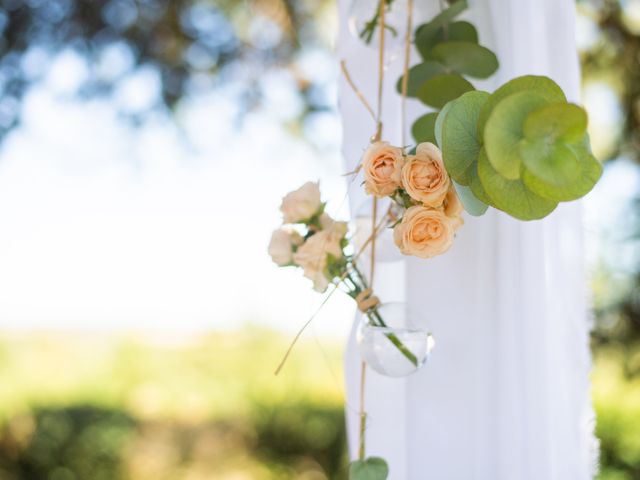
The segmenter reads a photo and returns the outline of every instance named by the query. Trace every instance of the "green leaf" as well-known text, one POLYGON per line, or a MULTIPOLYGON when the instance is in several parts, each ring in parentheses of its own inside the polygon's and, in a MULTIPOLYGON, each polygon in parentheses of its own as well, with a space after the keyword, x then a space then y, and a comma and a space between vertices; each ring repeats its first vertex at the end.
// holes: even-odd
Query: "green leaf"
POLYGON ((531 141, 524 139, 520 145, 520 155, 527 170, 534 174, 535 176, 547 184, 558 187, 565 187, 570 185, 577 180, 581 172, 580 162, 574 152, 564 144, 560 143, 551 144, 544 141, 531 141))
POLYGON ((531 220, 543 218, 553 211, 557 207, 557 202, 542 197, 529 190, 524 184, 522 180, 510 180, 500 175, 494 168, 486 155, 480 155, 478 162, 478 174, 483 187, 491 201, 493 206, 520 220, 531 220))
POLYGON ((370 457, 364 460, 358 460, 351 462, 349 469, 349 480, 386 480, 388 477, 389 469, 385 460, 379 457, 370 457))
MULTIPOLYGON (((428 80, 434 76, 445 72, 445 67, 439 63, 434 61, 426 61, 428 62, 421 63, 414 66, 409 70, 407 90, 407 97, 416 97, 418 94, 419 88, 428 80)), ((405 75, 401 76, 396 85, 397 92, 402 94, 402 82, 405 75)))
POLYGON ((440 111, 436 120, 434 131, 437 144, 441 150, 443 145, 442 136, 442 127, 444 122, 453 102, 448 102, 440 111))
POLYGON ((419 88, 418 97, 423 103, 432 107, 440 109, 448 102, 457 98, 464 93, 470 91, 474 90, 474 86, 460 75, 456 74, 440 74, 428 80, 419 88))
POLYGON ((473 77, 478 78, 489 78, 498 68, 499 64, 496 55, 490 50, 475 43, 456 41, 448 41, 436 45, 432 51, 433 58, 439 61, 453 71, 473 77))
POLYGON ((472 91, 464 94, 451 103, 442 127, 442 148, 444 164, 450 176, 457 182, 463 185, 469 185, 467 172, 477 160, 481 146, 476 128, 479 114, 489 96, 488 92, 472 91))
POLYGON ((474 216, 480 216, 484 214, 488 209, 488 205, 483 202, 476 197, 469 187, 458 184, 454 180, 453 184, 458 196, 464 207, 466 211, 470 214, 474 216))
POLYGON ((588 193, 595 185, 602 175, 603 168, 599 161, 591 154, 589 143, 588 134, 581 141, 568 146, 578 159, 580 168, 579 174, 576 180, 564 186, 557 186, 548 183, 539 178, 527 169, 523 171, 522 179, 527 188, 541 196, 556 201, 570 201, 580 198, 588 193))
POLYGON ((433 41, 437 39, 439 31, 445 26, 451 24, 452 20, 468 7, 466 0, 458 0, 449 7, 437 15, 429 22, 422 25, 417 28, 415 38, 415 42, 421 54, 422 54, 423 49, 428 51, 433 41))
POLYGON ((580 141, 584 135, 587 129, 588 119, 586 111, 582 108, 574 104, 562 102, 545 106, 530 113, 525 120, 524 127, 524 132, 527 139, 532 140, 541 140, 547 143, 554 143, 561 141, 566 143, 580 141))
POLYGON ((435 125, 438 114, 437 112, 431 112, 417 119, 412 126, 412 136, 417 143, 428 142, 434 143, 436 141, 435 134, 435 125))
POLYGON ((423 32, 422 27, 417 29, 415 37, 416 46, 423 59, 427 60, 431 59, 433 47, 439 43, 445 41, 456 41, 478 43, 478 33, 476 29, 471 23, 464 21, 457 21, 449 24, 445 26, 441 26, 438 30, 423 32))
POLYGON ((484 130, 484 143, 489 161, 500 174, 508 179, 517 180, 520 176, 522 161, 519 147, 524 135, 523 128, 524 120, 530 112, 547 104, 547 100, 538 94, 525 91, 510 95, 497 104, 491 113, 484 130))
POLYGON ((488 205, 492 205, 493 203, 491 199, 486 192, 479 177, 478 170, 478 166, 480 161, 480 158, 484 156, 484 160, 487 161, 486 156, 486 151, 483 146, 480 151, 477 162, 475 162, 467 173, 467 176, 469 180, 469 187, 473 193, 475 197, 484 203, 488 205))
POLYGON ((585 135, 587 126, 587 115, 585 111, 576 105, 565 103, 557 103, 542 107, 532 112, 526 117, 523 128, 525 138, 520 145, 520 154, 528 171, 547 184, 556 187, 567 187, 578 180, 581 173, 581 166, 578 157, 566 144, 572 142, 581 142, 585 135))
POLYGON ((535 93, 546 99, 548 103, 566 102, 566 98, 562 90, 554 81, 547 77, 543 76, 535 76, 530 75, 518 77, 506 83, 493 93, 485 105, 480 115, 478 131, 483 132, 487 121, 493 109, 503 100, 510 95, 521 92, 528 92, 535 93))

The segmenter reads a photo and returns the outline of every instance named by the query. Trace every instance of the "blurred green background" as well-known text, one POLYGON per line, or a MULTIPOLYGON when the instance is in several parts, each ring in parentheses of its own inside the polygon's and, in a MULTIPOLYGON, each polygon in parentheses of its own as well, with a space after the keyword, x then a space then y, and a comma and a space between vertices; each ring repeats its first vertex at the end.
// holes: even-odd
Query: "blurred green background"
MULTIPOLYGON (((214 333, 93 333, 50 328, 20 330, 3 323, 0 335, 0 480, 204 479, 233 480, 345 478, 346 463, 340 340, 302 340, 282 376, 271 374, 291 335, 269 328, 253 317, 256 324, 214 333)), ((115 48, 128 59, 128 72, 154 71, 158 79, 158 97, 136 109, 125 103, 118 116, 132 130, 160 114, 168 118, 179 117, 183 102, 233 85, 233 101, 240 107, 232 119, 240 124, 253 114, 278 110, 263 82, 270 72, 283 75, 296 107, 288 113, 267 117, 298 141, 309 143, 317 152, 336 151, 337 139, 318 141, 318 125, 335 113, 335 72, 318 66, 332 57, 331 42, 335 32, 335 4, 328 0, 228 0, 200 1, 116 0, 97 2, 74 0, 5 0, 0 3, 0 89, 0 133, 6 140, 20 130, 22 106, 31 88, 38 84, 45 61, 70 48, 91 66, 72 92, 79 102, 115 96, 126 75, 106 75, 100 67, 105 51, 115 48)), ((590 259, 595 311, 593 393, 601 451, 601 480, 640 480, 640 249, 639 186, 633 192, 609 205, 592 208, 590 259)), ((578 39, 583 66, 585 101, 590 112, 595 153, 606 163, 608 182, 638 174, 640 155, 640 0, 585 0, 578 2, 578 39)))

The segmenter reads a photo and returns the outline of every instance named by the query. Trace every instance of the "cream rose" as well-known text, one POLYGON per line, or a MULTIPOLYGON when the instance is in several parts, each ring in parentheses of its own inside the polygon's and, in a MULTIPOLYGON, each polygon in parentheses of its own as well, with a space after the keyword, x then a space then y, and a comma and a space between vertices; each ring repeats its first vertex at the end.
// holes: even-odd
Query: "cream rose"
POLYGON ((279 229, 274 231, 271 237, 268 249, 268 252, 274 262, 279 266, 286 266, 293 263, 293 259, 294 247, 301 245, 304 241, 301 235, 297 232, 293 230, 284 228, 279 229))
POLYGON ((443 202, 444 213, 453 221, 455 228, 459 228, 464 222, 462 215, 463 210, 463 206, 452 183, 443 202))
POLYGON ((412 255, 423 258, 430 258, 441 254, 447 251, 453 242, 455 230, 455 223, 443 211, 431 209, 423 206, 413 206, 406 211, 401 222, 394 228, 394 241, 404 255, 412 255))
POLYGON ((422 203, 426 206, 437 208, 441 206, 449 189, 450 184, 450 180, 444 166, 440 150, 433 143, 422 143, 417 146, 416 154, 409 157, 407 162, 403 166, 401 174, 402 181, 402 185, 411 198, 422 203))
POLYGON ((319 292, 324 292, 329 284, 329 278, 327 272, 328 253, 337 258, 342 258, 343 253, 341 242, 347 232, 347 224, 344 222, 334 222, 329 228, 316 233, 307 239, 297 250, 293 256, 293 262, 303 268, 305 276, 313 281, 315 290, 319 292))
POLYGON ((286 195, 283 199, 280 209, 283 214, 284 223, 301 223, 309 219, 319 212, 322 206, 321 200, 321 196, 318 182, 307 182, 298 189, 286 195))
POLYGON ((364 153, 362 164, 364 175, 366 192, 377 197, 382 197, 392 195, 401 185, 401 169, 404 162, 403 149, 392 146, 387 142, 378 141, 372 144, 364 153))

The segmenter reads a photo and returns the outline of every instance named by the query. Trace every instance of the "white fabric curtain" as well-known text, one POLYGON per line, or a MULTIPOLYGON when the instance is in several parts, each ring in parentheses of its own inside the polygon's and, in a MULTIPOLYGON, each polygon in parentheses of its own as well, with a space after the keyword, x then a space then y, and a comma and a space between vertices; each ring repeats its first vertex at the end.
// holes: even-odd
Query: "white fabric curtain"
MULTIPOLYGON (((368 370, 365 403, 368 412, 367 455, 381 455, 390 462, 390 480, 585 480, 594 476, 597 446, 593 436, 593 416, 589 398, 588 299, 583 262, 581 207, 578 202, 562 205, 545 221, 520 222, 494 210, 479 218, 467 217, 450 252, 431 261, 411 258, 377 264, 375 290, 383 301, 406 300, 410 310, 422 312, 435 337, 436 347, 429 363, 418 373, 403 379, 386 378, 368 370)), ((548 74, 562 86, 571 101, 579 101, 579 70, 574 37, 575 14, 573 0, 470 0, 470 10, 463 15, 479 28, 481 43, 496 51, 502 65, 494 78, 475 86, 491 91, 509 79, 522 74, 548 74)), ((345 60, 355 82, 369 99, 375 99, 377 52, 350 34, 348 24, 352 0, 339 0, 341 27, 338 43, 338 57, 345 60)), ((344 129, 343 152, 349 169, 357 163, 374 129, 371 119, 343 79, 340 88, 340 108, 344 129)), ((360 365, 353 334, 346 351, 347 416, 352 456, 356 455, 360 365)), ((402 70, 400 55, 388 64, 384 106, 384 139, 400 145, 400 101, 393 87, 402 70)), ((417 1, 417 23, 431 17, 438 11, 438 1, 417 1)), ((355 183, 350 191, 352 212, 359 211, 366 197, 355 183)), ((427 110, 416 101, 409 100, 409 123, 427 110)))

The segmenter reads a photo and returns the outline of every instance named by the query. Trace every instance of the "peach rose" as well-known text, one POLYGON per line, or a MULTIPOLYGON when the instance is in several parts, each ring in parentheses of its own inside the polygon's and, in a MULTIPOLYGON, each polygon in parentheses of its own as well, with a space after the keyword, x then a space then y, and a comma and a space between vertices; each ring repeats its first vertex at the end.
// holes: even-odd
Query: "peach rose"
POLYGON ((443 205, 444 209, 444 213, 451 219, 452 219, 455 225, 455 228, 459 228, 464 223, 464 219, 462 218, 463 206, 454 187, 452 183, 445 197, 443 205))
POLYGON ((322 206, 320 190, 318 182, 307 182, 298 189, 286 195, 283 199, 280 209, 283 214, 283 219, 284 223, 303 223, 311 218, 319 212, 322 206))
POLYGON ((412 255, 423 258, 430 258, 441 254, 447 251, 453 242, 455 230, 454 221, 445 215, 444 211, 431 209, 423 206, 413 206, 406 211, 401 222, 394 228, 394 241, 404 255, 412 255))
POLYGON ((422 203, 426 206, 437 208, 441 206, 449 189, 450 184, 450 180, 444 166, 440 150, 433 143, 422 143, 417 146, 416 155, 409 157, 407 162, 403 166, 401 175, 402 181, 402 185, 411 198, 422 203))
POLYGON ((347 224, 344 222, 334 222, 331 226, 325 230, 320 231, 307 239, 297 250, 293 256, 293 262, 303 268, 305 276, 313 281, 315 290, 321 293, 325 291, 329 284, 330 279, 327 272, 328 254, 330 254, 337 258, 341 258, 343 254, 341 242, 347 232, 347 224))
POLYGON ((387 142, 378 141, 372 144, 364 153, 362 164, 364 175, 366 192, 377 197, 382 197, 392 195, 401 185, 401 169, 404 162, 403 149, 392 146, 387 142))

